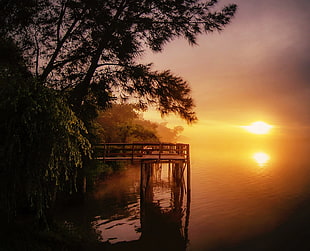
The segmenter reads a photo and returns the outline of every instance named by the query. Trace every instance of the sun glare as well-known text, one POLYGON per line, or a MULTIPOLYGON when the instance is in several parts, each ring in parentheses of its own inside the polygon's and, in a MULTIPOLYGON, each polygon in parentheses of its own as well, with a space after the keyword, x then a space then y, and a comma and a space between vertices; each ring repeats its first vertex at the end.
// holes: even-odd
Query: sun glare
POLYGON ((264 166, 267 162, 268 164, 269 159, 270 159, 269 155, 263 152, 258 152, 253 155, 254 160, 258 163, 259 166, 264 166))
POLYGON ((256 134, 265 134, 269 133, 270 129, 274 126, 272 126, 264 122, 260 121, 255 121, 257 122, 253 122, 251 125, 247 126, 240 126, 249 132, 256 134))

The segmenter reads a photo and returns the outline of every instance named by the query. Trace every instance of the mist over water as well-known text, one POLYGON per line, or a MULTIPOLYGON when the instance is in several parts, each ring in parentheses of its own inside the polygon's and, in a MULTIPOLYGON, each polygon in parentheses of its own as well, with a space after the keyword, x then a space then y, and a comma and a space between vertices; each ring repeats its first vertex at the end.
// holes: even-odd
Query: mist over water
POLYGON ((207 142, 203 148, 201 144, 193 143, 191 148, 192 158, 192 197, 189 236, 190 241, 189 250, 205 250, 224 245, 233 245, 248 238, 271 231, 286 218, 298 203, 309 196, 310 173, 309 144, 299 142, 289 141, 284 144, 286 140, 281 141, 278 137, 276 142, 269 141, 269 144, 258 144, 258 142, 249 142, 248 148, 235 142, 235 148, 232 143, 223 144, 223 151, 218 144, 216 149, 212 148, 212 142, 207 142), (262 157, 257 159, 257 155, 262 157))
POLYGON ((139 243, 142 237, 149 242, 150 247, 162 237, 157 233, 164 233, 165 238, 170 239, 172 247, 174 241, 181 244, 179 250, 197 251, 202 250, 217 250, 238 245, 249 239, 271 232, 282 224, 294 211, 298 204, 310 197, 310 162, 309 155, 310 145, 307 139, 290 137, 281 135, 268 135, 260 137, 250 135, 246 136, 242 134, 233 136, 234 140, 228 137, 218 137, 202 135, 200 141, 193 137, 191 141, 191 193, 190 204, 186 204, 186 193, 174 192, 171 187, 171 177, 168 170, 168 164, 158 164, 156 172, 152 173, 153 180, 151 193, 145 192, 143 200, 149 202, 151 210, 146 219, 142 217, 142 210, 146 211, 145 202, 141 204, 140 169, 140 164, 129 166, 125 171, 97 184, 94 191, 89 194, 83 209, 79 209, 75 212, 71 210, 69 217, 75 222, 81 222, 81 215, 84 215, 84 224, 95 231, 100 239, 114 244, 126 242, 133 243, 139 243), (187 224, 185 218, 189 216, 187 224), (156 232, 153 228, 156 223, 156 232))

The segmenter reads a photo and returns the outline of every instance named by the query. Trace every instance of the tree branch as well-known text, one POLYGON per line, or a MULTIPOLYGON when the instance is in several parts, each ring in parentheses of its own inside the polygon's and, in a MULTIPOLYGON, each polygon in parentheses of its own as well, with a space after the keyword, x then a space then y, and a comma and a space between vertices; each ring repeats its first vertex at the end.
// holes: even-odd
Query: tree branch
POLYGON ((72 33, 78 21, 82 20, 86 10, 84 8, 84 13, 81 15, 82 17, 76 18, 75 19, 70 26, 65 34, 62 39, 58 42, 54 52, 50 59, 48 64, 44 70, 40 78, 42 80, 40 81, 45 81, 50 72, 54 69, 55 66, 54 65, 56 59, 61 50, 61 49, 66 41, 72 33))
POLYGON ((37 36, 37 32, 35 30, 35 52, 36 56, 35 63, 35 72, 37 78, 39 75, 39 59, 40 51, 39 44, 37 36))
POLYGON ((98 63, 97 68, 108 66, 120 66, 124 67, 128 66, 123 64, 117 63, 101 63, 103 64, 99 64, 98 63))
POLYGON ((71 62, 73 62, 87 57, 90 55, 80 55, 78 56, 72 57, 65 60, 60 61, 56 61, 53 66, 54 69, 60 67, 62 67, 71 62))
POLYGON ((109 37, 110 38, 114 31, 113 27, 113 23, 118 19, 125 7, 126 0, 123 0, 120 4, 115 15, 114 16, 111 22, 109 27, 107 27, 106 31, 101 35, 101 39, 98 46, 96 51, 92 58, 91 63, 82 82, 78 83, 75 88, 71 94, 71 101, 75 109, 75 111, 79 113, 83 98, 87 95, 90 84, 94 74, 98 66, 98 63, 105 47, 108 42, 109 37))
POLYGON ((66 7, 66 3, 63 3, 62 5, 60 14, 59 19, 57 23, 57 44, 61 43, 60 42, 60 31, 62 20, 66 11, 67 5, 66 7))

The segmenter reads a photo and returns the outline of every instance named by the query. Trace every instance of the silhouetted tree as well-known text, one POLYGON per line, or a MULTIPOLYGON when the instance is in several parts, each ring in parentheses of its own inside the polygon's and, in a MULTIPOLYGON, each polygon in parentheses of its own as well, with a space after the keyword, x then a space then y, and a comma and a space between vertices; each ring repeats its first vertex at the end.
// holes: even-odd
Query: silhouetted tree
POLYGON ((63 91, 69 97, 74 109, 79 116, 89 119, 96 115, 95 110, 96 106, 105 107, 115 98, 126 99, 130 97, 137 98, 142 106, 153 105, 163 114, 175 113, 189 122, 196 120, 193 101, 190 95, 190 89, 188 83, 181 78, 173 75, 170 71, 157 72, 151 69, 151 64, 144 65, 136 63, 138 58, 148 47, 154 51, 161 51, 165 44, 178 37, 185 37, 191 44, 195 44, 197 35, 220 30, 229 23, 236 10, 236 5, 228 5, 219 10, 215 9, 218 1, 213 0, 58 0, 1 0, 0 27, 1 36, 12 39, 21 50, 29 68, 36 78, 46 85, 63 91))
POLYGON ((82 121, 76 115, 86 122, 92 120, 97 114, 97 107, 105 108, 116 99, 130 99, 138 102, 142 108, 152 104, 163 114, 176 113, 188 122, 196 121, 196 117, 188 83, 168 70, 161 72, 153 70, 151 64, 142 65, 138 63, 139 56, 147 49, 160 52, 165 44, 179 37, 185 37, 191 44, 195 44, 198 34, 222 30, 230 21, 236 10, 236 5, 229 5, 217 10, 217 0, 36 0, 0 0, 0 35, 1 41, 0 70, 1 98, 0 102, 1 122, 1 147, 0 152, 1 164, 1 208, 11 213, 17 208, 13 203, 21 202, 13 196, 24 193, 26 202, 41 216, 48 207, 54 191, 68 181, 73 184, 76 168, 82 165, 82 156, 89 153, 89 143, 85 137, 86 132, 82 121))
POLYGON ((47 213, 52 206, 55 199, 56 192, 60 190, 74 191, 77 173, 78 169, 82 167, 83 157, 90 155, 91 148, 89 142, 85 136, 86 129, 82 121, 78 119, 68 105, 66 100, 54 90, 46 87, 36 81, 25 65, 14 44, 0 39, 0 133, 1 137, 0 148, 0 216, 7 215, 10 220, 23 211, 30 212, 40 220, 47 220, 47 213))

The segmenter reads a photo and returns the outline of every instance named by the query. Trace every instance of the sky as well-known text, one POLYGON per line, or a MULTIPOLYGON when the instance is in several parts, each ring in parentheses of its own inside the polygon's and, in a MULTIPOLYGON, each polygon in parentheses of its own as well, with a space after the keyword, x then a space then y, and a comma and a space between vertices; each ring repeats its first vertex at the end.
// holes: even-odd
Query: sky
MULTIPOLYGON (((196 105, 196 110, 199 120, 189 131, 200 128, 245 125, 258 120, 264 121, 284 130, 307 131, 310 127, 310 24, 310 0, 222 0, 219 4, 236 3, 239 7, 233 20, 223 31, 199 36, 198 46, 191 46, 183 39, 178 39, 168 44, 161 53, 149 53, 143 58, 143 62, 153 62, 155 70, 163 70, 170 69, 174 74, 182 77, 189 82, 192 89, 192 95, 196 105)), ((158 121, 167 121, 170 126, 180 124, 186 127, 185 123, 173 117, 161 119, 151 111, 144 118, 158 121)))

